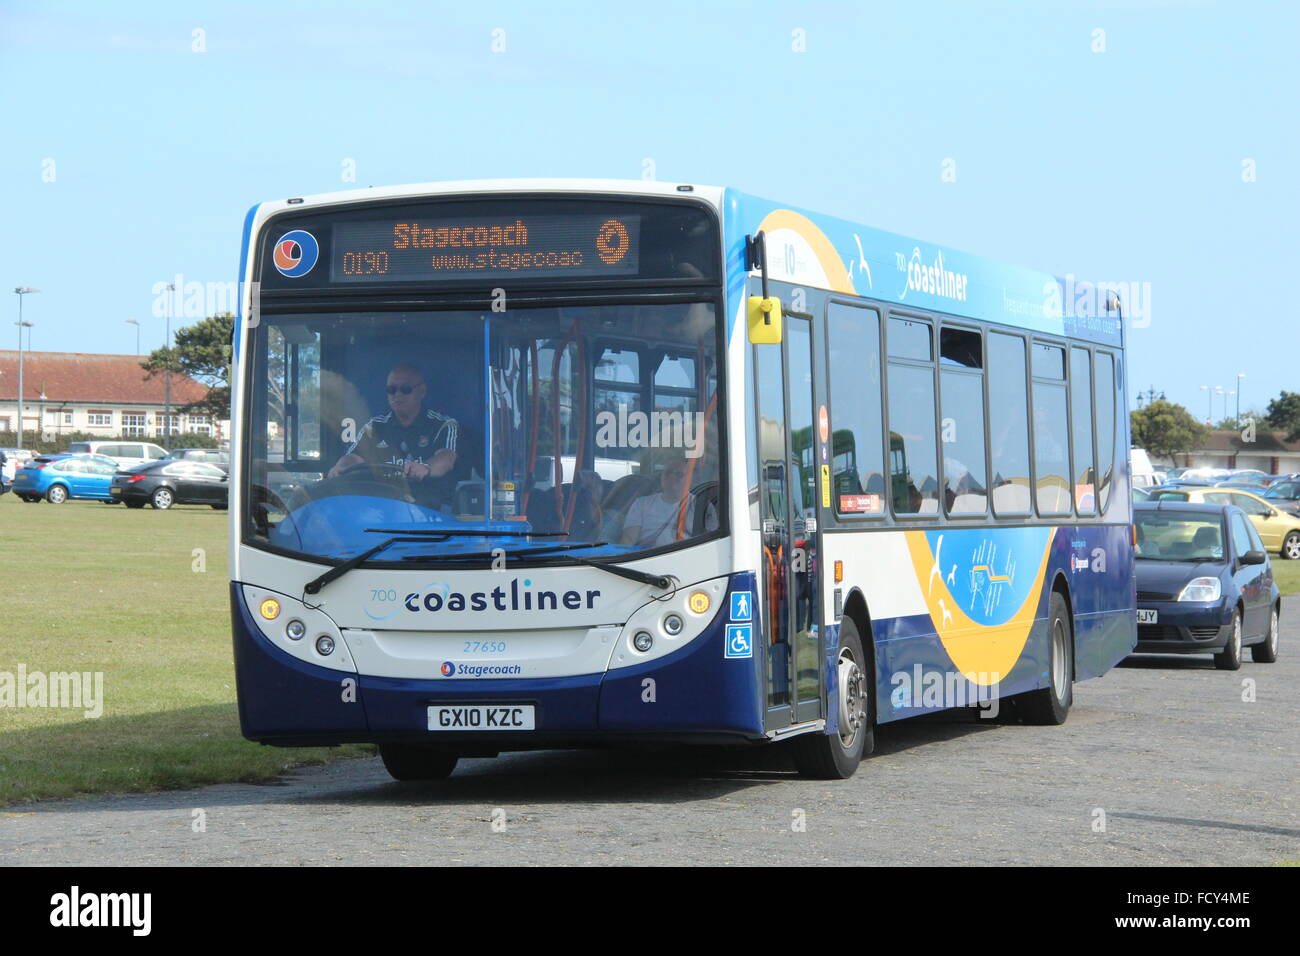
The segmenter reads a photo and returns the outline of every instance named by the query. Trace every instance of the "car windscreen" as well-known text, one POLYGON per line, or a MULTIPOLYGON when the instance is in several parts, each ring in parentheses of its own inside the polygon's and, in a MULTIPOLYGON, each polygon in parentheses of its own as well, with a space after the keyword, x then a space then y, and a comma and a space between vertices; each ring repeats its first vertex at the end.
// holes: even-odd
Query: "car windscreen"
POLYGON ((1137 537, 1136 552, 1137 559, 1196 562, 1223 562, 1225 555, 1222 522, 1220 515, 1208 513, 1178 513, 1154 511, 1139 511, 1135 510, 1134 517, 1137 537))

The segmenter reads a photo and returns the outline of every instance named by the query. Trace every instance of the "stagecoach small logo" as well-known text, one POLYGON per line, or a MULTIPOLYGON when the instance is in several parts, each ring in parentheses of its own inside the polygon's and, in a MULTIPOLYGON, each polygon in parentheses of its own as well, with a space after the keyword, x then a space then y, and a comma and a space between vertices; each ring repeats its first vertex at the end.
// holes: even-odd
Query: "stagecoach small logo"
POLYGON ((295 278, 306 275, 315 266, 319 253, 319 246, 314 236, 304 230, 293 230, 284 234, 276 241, 273 251, 273 262, 277 270, 286 277, 295 278))
POLYGON ((456 671, 456 665, 450 661, 444 661, 441 666, 440 671, 443 677, 451 677, 455 675, 456 671))

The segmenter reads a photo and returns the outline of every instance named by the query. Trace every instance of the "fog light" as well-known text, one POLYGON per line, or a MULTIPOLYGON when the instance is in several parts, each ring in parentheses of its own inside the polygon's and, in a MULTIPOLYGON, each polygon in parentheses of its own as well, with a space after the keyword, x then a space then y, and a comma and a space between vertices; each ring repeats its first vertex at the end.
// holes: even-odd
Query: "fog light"
POLYGON ((324 656, 332 654, 335 648, 335 642, 333 638, 327 635, 322 635, 317 638, 315 645, 317 652, 324 656))
POLYGON ((688 605, 691 611, 698 614, 703 614, 708 611, 710 604, 710 600, 708 594, 702 591, 696 591, 689 596, 688 605))
POLYGON ((306 628, 304 623, 300 620, 296 619, 291 619, 286 626, 286 634, 289 639, 295 641, 301 640, 305 635, 306 628))
POLYGON ((652 647, 653 641, 652 635, 644 630, 636 633, 633 639, 633 645, 639 652, 646 652, 652 647))
POLYGON ((261 602, 259 610, 262 617, 267 620, 274 620, 279 616, 280 610, 280 603, 275 598, 267 598, 261 602))
POLYGON ((682 618, 679 615, 670 613, 664 617, 663 622, 664 631, 671 636, 678 636, 682 631, 684 626, 682 618))

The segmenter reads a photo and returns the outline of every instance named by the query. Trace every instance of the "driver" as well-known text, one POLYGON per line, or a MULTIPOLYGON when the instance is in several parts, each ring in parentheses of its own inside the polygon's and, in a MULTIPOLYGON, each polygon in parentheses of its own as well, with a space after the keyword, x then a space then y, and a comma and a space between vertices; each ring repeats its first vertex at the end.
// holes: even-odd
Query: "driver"
POLYGON ((327 474, 331 479, 347 468, 360 464, 390 464, 399 468, 409 480, 419 483, 444 476, 454 467, 457 459, 456 443, 459 426, 456 420, 425 406, 426 386, 422 372, 411 363, 403 362, 394 366, 387 375, 386 388, 389 411, 370 419, 361 430, 356 440, 327 474))

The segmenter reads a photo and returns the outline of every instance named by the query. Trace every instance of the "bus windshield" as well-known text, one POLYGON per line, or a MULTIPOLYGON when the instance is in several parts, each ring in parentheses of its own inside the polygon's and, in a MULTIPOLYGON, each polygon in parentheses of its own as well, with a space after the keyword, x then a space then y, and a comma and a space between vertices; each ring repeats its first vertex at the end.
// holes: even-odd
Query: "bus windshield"
POLYGON ((244 541, 313 558, 348 559, 400 535, 374 562, 480 562, 487 555, 549 551, 548 560, 561 560, 566 549, 583 558, 615 557, 669 549, 721 532, 719 423, 717 311, 712 302, 542 307, 484 311, 355 312, 265 315, 251 331, 254 352, 245 423, 244 541))

